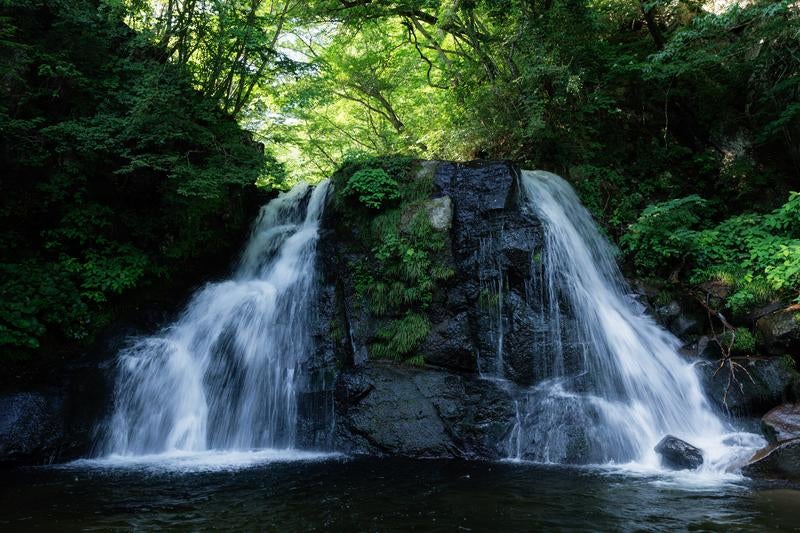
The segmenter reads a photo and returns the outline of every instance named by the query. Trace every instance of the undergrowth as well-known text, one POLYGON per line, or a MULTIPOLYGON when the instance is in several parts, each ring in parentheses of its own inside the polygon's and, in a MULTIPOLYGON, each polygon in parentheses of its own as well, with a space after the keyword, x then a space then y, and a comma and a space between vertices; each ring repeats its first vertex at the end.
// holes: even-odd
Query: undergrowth
POLYGON ((743 315, 767 303, 778 300, 793 300, 800 303, 800 194, 792 192, 786 203, 769 213, 749 213, 731 217, 717 223, 713 222, 714 209, 710 203, 696 195, 651 205, 641 215, 621 241, 622 247, 628 254, 640 274, 668 276, 675 281, 687 281, 693 284, 715 281, 728 285, 731 292, 725 303, 734 314, 743 315))
POLYGON ((431 328, 425 313, 432 302, 437 284, 453 276, 455 271, 443 261, 442 254, 446 248, 446 234, 432 229, 425 207, 433 189, 432 177, 413 173, 413 159, 405 157, 361 158, 347 161, 334 178, 338 193, 335 201, 343 222, 355 237, 351 244, 353 251, 362 257, 352 265, 355 290, 374 317, 384 324, 377 332, 368 349, 372 357, 397 360, 419 365, 424 361, 416 352, 431 328))

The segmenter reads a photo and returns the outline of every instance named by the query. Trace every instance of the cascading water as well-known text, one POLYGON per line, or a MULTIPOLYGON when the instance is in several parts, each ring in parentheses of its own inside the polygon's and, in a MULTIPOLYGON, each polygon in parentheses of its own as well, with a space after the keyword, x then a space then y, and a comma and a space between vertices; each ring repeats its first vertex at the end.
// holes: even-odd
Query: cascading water
POLYGON ((178 321, 155 336, 139 339, 119 355, 114 407, 105 452, 124 455, 156 454, 175 451, 246 450, 261 448, 291 448, 295 440, 299 367, 312 348, 308 325, 314 297, 315 255, 320 219, 329 187, 325 181, 312 190, 302 183, 262 208, 235 275, 229 280, 207 285, 194 296, 178 321))
POLYGON ((737 466, 764 442, 759 436, 732 431, 712 410, 691 364, 677 354, 678 340, 655 323, 633 300, 615 261, 612 247, 601 234, 569 185, 558 176, 542 171, 523 171, 520 182, 526 207, 543 223, 544 242, 541 257, 533 258, 530 294, 540 314, 541 332, 536 354, 530 354, 538 372, 536 383, 524 391, 517 403, 517 419, 508 444, 509 456, 544 462, 569 463, 634 463, 657 467, 659 461, 652 447, 669 433, 704 449, 707 470, 720 471, 737 466))

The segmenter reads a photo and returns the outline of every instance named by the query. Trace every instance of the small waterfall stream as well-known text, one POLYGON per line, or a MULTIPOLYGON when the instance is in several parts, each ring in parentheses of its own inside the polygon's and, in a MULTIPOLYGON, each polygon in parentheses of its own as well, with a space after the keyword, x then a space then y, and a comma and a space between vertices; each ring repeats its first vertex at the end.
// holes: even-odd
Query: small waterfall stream
POLYGON ((516 422, 509 438, 508 453, 513 458, 556 463, 630 463, 658 467, 658 458, 652 448, 664 435, 671 434, 703 448, 706 458, 705 470, 721 471, 739 464, 764 442, 758 436, 734 431, 721 420, 709 405, 692 365, 678 354, 678 341, 646 315, 632 297, 616 263, 612 247, 600 232, 570 186, 561 177, 542 171, 523 171, 520 182, 525 206, 542 222, 544 239, 542 255, 533 259, 531 293, 542 319, 543 331, 535 354, 531 354, 532 365, 538 361, 536 382, 522 393, 518 401, 516 422))
POLYGON ((299 366, 312 348, 308 325, 315 288, 315 255, 320 219, 328 191, 328 181, 312 189, 302 183, 262 208, 234 276, 226 281, 209 284, 196 293, 178 320, 158 334, 137 340, 119 355, 113 414, 104 452, 132 456, 180 451, 245 450, 268 448, 292 448, 295 441, 299 366))

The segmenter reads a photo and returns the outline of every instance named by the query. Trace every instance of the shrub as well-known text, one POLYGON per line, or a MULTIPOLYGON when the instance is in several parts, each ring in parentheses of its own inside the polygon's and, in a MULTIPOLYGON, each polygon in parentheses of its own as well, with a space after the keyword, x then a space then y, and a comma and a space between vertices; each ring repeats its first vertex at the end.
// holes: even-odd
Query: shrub
POLYGON ((640 272, 653 273, 663 272, 665 267, 674 266, 678 260, 694 252, 697 243, 696 232, 692 229, 701 219, 700 212, 706 205, 706 201, 696 195, 686 197, 648 206, 630 228, 628 233, 621 238, 621 245, 633 259, 635 266, 640 272))
POLYGON ((388 175, 384 170, 377 168, 366 168, 357 171, 348 179, 347 184, 343 192, 344 196, 356 196, 359 202, 370 209, 381 209, 386 203, 400 199, 399 187, 397 181, 388 175))
POLYGON ((726 303, 735 314, 744 314, 754 308, 779 298, 797 299, 800 292, 800 194, 792 193, 786 203, 770 213, 763 214, 751 213, 731 217, 711 227, 701 213, 708 204, 696 195, 648 206, 622 239, 622 246, 640 274, 647 275, 683 271, 690 283, 698 283, 711 280, 725 281, 734 290, 726 303))
MULTIPOLYGON (((733 339, 733 343, 731 346, 731 354, 733 355, 744 356, 751 355, 755 352, 756 344, 755 337, 749 329, 745 328, 737 328, 735 331, 735 336, 733 339)), ((728 346, 731 340, 732 332, 729 331, 721 336, 720 340, 724 346, 728 346)))

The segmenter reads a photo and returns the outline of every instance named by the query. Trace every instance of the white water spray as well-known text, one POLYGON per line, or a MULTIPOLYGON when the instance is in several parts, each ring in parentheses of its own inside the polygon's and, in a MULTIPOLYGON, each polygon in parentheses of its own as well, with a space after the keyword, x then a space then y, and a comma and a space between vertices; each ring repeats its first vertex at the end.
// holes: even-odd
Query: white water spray
POLYGON ((528 207, 541 221, 545 240, 541 257, 534 259, 533 293, 539 294, 544 334, 537 347, 543 353, 531 355, 546 361, 539 368, 536 384, 527 390, 518 407, 517 422, 510 436, 509 455, 541 462, 632 463, 645 468, 658 468, 659 460, 652 448, 664 435, 671 434, 703 449, 705 460, 702 470, 717 472, 735 469, 764 443, 759 436, 735 431, 720 419, 708 403, 693 366, 678 354, 678 341, 643 312, 633 300, 616 263, 611 245, 599 232, 587 210, 580 203, 572 188, 561 177, 542 171, 523 171, 521 178, 522 191, 528 207), (564 325, 562 316, 575 317, 564 325))
POLYGON ((236 272, 231 280, 207 285, 194 296, 178 321, 155 336, 140 339, 119 355, 113 415, 105 452, 121 455, 144 456, 150 454, 294 447, 300 365, 313 348, 308 325, 314 297, 315 255, 320 219, 328 191, 328 182, 323 182, 310 192, 308 185, 300 184, 262 208, 236 272))

